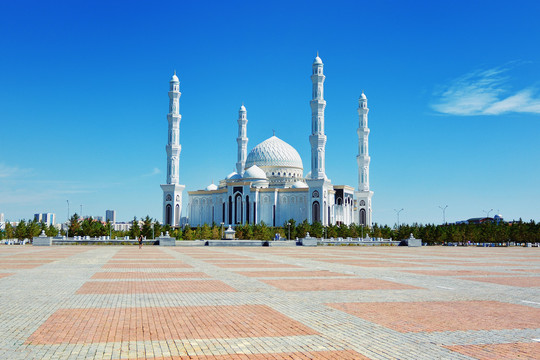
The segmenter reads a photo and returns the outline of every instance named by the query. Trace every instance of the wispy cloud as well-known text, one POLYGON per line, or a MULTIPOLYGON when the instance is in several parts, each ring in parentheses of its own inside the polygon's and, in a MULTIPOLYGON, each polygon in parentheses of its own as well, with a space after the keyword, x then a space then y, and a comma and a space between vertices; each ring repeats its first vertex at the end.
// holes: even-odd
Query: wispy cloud
POLYGON ((142 175, 143 177, 147 177, 157 175, 161 173, 160 169, 158 168, 152 168, 154 169, 150 172, 142 175))
POLYGON ((512 91, 509 84, 510 78, 506 75, 509 69, 507 66, 506 68, 496 68, 484 70, 479 70, 466 74, 452 81, 435 93, 437 100, 430 106, 438 112, 446 114, 466 116, 475 115, 497 115, 510 112, 527 113, 536 113, 540 114, 540 97, 536 88, 530 87, 516 91, 512 91))
POLYGON ((30 169, 22 169, 18 167, 14 166, 10 166, 2 163, 0 163, 0 178, 10 178, 25 174, 30 172, 30 169))

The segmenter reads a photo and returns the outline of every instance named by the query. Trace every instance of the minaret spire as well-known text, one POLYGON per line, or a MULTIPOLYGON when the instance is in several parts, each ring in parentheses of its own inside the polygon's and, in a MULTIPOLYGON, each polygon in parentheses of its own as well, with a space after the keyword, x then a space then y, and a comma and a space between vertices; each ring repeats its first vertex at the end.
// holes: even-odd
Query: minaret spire
POLYGON ((236 164, 236 169, 238 174, 243 175, 245 169, 244 169, 247 156, 247 146, 248 142, 247 131, 247 112, 243 102, 239 110, 238 127, 238 135, 237 139, 238 149, 238 160, 236 164))
POLYGON ((363 90, 358 102, 359 127, 357 131, 358 137, 358 147, 359 147, 357 159, 358 169, 358 191, 356 192, 358 213, 358 224, 371 227, 372 219, 372 215, 371 200, 373 193, 370 189, 369 176, 370 157, 369 154, 368 139, 370 131, 368 124, 368 115, 369 109, 367 105, 367 98, 363 90))
POLYGON ((317 56, 314 61, 312 67, 312 73, 311 77, 312 83, 312 99, 310 103, 312 116, 312 132, 310 138, 309 138, 311 146, 311 179, 325 179, 325 152, 326 136, 324 130, 324 113, 326 102, 324 99, 324 88, 323 86, 325 79, 323 72, 323 63, 317 52, 317 56))
POLYGON ((179 101, 181 94, 179 89, 180 83, 175 71, 169 82, 169 111, 167 115, 168 125, 168 141, 166 146, 167 160, 167 169, 166 184, 161 186, 164 193, 163 202, 163 218, 164 223, 173 226, 180 226, 182 202, 182 193, 184 186, 179 184, 179 159, 181 151, 180 138, 180 127, 181 116, 179 112, 179 101))

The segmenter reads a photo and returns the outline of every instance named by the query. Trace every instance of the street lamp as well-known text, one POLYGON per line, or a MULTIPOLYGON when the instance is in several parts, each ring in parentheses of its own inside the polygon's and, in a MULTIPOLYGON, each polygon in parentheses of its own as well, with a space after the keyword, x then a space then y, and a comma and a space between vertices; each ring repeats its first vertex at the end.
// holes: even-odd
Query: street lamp
POLYGON ((483 210, 484 213, 486 213, 486 218, 490 217, 489 216, 489 213, 494 210, 492 209, 488 210, 490 211, 483 210))
POLYGON ((80 215, 82 219, 83 217, 83 206, 81 203, 80 208, 80 215))
POLYGON ((443 224, 446 224, 445 217, 445 211, 448 206, 449 205, 445 205, 443 208, 443 206, 439 206, 439 208, 442 210, 443 214, 443 224))
POLYGON ((404 210, 402 207, 400 210, 398 210, 394 209, 395 213, 396 211, 397 217, 397 227, 399 228, 400 225, 398 224, 400 224, 399 217, 400 212, 404 210))
POLYGON ((288 227, 288 240, 290 240, 290 227, 291 223, 289 222, 287 223, 288 227))
POLYGON ((221 239, 223 239, 223 233, 224 229, 223 228, 224 226, 224 222, 222 222, 220 223, 221 227, 221 239))
POLYGON ((155 222, 152 222, 152 236, 153 240, 155 240, 154 229, 155 222))

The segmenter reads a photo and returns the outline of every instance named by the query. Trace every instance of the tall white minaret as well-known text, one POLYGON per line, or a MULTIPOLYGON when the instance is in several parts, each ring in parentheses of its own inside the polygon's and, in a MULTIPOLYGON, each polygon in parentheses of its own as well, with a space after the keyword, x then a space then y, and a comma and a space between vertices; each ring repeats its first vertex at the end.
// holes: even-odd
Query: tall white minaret
POLYGON ((358 143, 359 149, 357 158, 358 170, 358 191, 369 191, 369 172, 370 158, 368 148, 368 138, 370 131, 368 127, 368 115, 369 109, 367 106, 367 99, 363 91, 359 99, 358 115, 359 113, 359 127, 357 131, 358 137, 358 143))
POLYGON ((325 179, 325 152, 326 136, 324 132, 324 110, 327 102, 324 99, 324 88, 323 86, 325 78, 323 71, 323 63, 321 59, 317 54, 312 66, 312 73, 311 77, 312 83, 312 99, 310 103, 312 116, 312 132, 309 139, 311 146, 311 179, 325 179))
POLYGON ((181 117, 179 113, 179 101, 181 94, 179 90, 179 80, 175 72, 170 81, 170 88, 168 93, 169 99, 169 113, 167 114, 168 124, 168 143, 166 147, 167 157, 167 184, 179 184, 179 158, 181 151, 181 146, 179 142, 179 129, 181 117))
POLYGON ((360 225, 371 227, 372 223, 372 210, 371 199, 374 193, 370 191, 369 178, 369 170, 370 160, 368 144, 368 139, 370 131, 368 124, 368 114, 369 110, 367 104, 367 98, 363 91, 359 99, 358 113, 359 117, 359 127, 357 131, 358 137, 358 143, 359 149, 357 158, 358 170, 358 191, 356 191, 357 205, 357 218, 356 222, 360 225))
POLYGON ((173 226, 180 226, 182 203, 182 192, 185 186, 179 184, 179 159, 181 151, 181 146, 179 141, 180 133, 179 129, 181 117, 179 110, 179 101, 181 94, 179 90, 180 83, 175 71, 169 83, 169 111, 167 115, 168 125, 168 142, 166 146, 167 160, 167 171, 166 184, 161 185, 163 192, 163 223, 173 226))
POLYGON ((237 172, 238 174, 243 175, 245 169, 244 169, 247 156, 247 146, 248 142, 247 131, 247 112, 245 107, 243 103, 239 110, 238 127, 238 135, 237 139, 238 147, 238 160, 236 164, 237 172))

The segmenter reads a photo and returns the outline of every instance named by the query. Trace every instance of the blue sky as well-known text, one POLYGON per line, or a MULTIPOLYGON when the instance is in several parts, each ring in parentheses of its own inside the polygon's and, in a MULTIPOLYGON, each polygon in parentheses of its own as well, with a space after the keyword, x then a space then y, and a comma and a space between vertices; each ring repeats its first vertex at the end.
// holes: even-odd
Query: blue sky
POLYGON ((83 207, 83 215, 104 215, 106 209, 116 209, 119 221, 149 215, 161 220, 161 185, 165 180, 168 97, 168 81, 175 69, 181 81, 181 181, 188 190, 201 189, 231 173, 235 166, 238 107, 244 102, 248 112, 249 150, 273 133, 299 150, 308 173, 310 151, 308 138, 310 130, 311 63, 318 50, 325 64, 327 174, 334 184, 357 185, 357 100, 363 89, 368 97, 374 222, 392 225, 396 222, 395 209, 401 209, 400 222, 441 223, 440 205, 449 205, 445 215, 449 222, 499 212, 507 219, 540 219, 540 24, 540 3, 536 1, 490 1, 421 2, 373 1, 290 1, 256 2, 248 1, 94 2, 21 1, 0 3, 0 211, 10 220, 27 219, 37 212, 55 212, 59 221, 66 220, 68 199, 71 213, 83 207))

